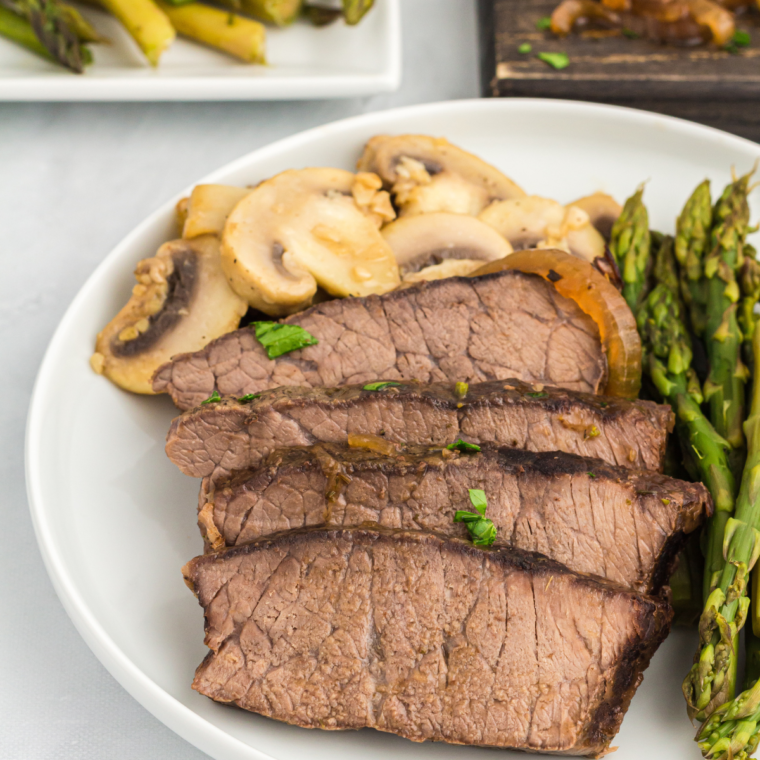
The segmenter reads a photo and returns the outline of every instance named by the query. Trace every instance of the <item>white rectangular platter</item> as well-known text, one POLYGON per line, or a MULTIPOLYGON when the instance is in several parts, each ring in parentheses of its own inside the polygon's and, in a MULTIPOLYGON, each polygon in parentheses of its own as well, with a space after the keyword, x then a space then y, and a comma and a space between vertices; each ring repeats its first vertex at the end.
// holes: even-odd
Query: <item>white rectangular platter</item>
POLYGON ((116 20, 97 10, 85 9, 86 14, 100 32, 110 40, 110 45, 92 45, 95 61, 83 75, 76 75, 48 62, 7 40, 0 38, 0 101, 202 101, 306 99, 352 97, 394 90, 400 85, 401 65, 400 0, 377 0, 375 6, 357 27, 348 27, 341 20, 325 28, 316 28, 302 20, 285 29, 267 27, 267 66, 246 64, 180 37, 163 56, 157 70, 149 66, 132 40, 116 20))

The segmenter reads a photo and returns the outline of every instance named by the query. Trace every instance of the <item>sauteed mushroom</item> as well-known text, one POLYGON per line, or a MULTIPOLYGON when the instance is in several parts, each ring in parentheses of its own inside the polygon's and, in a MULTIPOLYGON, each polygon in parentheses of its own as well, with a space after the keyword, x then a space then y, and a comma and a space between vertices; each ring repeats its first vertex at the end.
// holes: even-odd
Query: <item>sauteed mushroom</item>
POLYGON ((472 216, 440 212, 402 218, 387 225, 381 230, 383 236, 392 249, 404 280, 433 279, 466 274, 486 262, 502 258, 512 253, 512 245, 495 230, 472 216), (421 275, 412 277, 416 272, 421 275))
POLYGON ((231 290, 220 267, 218 238, 208 235, 190 240, 178 240, 164 244, 154 257, 139 262, 135 271, 137 281, 129 301, 97 337, 95 352, 91 358, 91 365, 95 371, 106 376, 120 387, 137 393, 152 394, 152 377, 156 369, 176 354, 199 350, 212 340, 236 328, 248 305, 231 290))
POLYGON ((376 172, 382 179, 385 185, 392 193, 401 216, 435 212, 449 212, 476 215, 492 201, 525 196, 524 191, 511 180, 495 168, 477 157, 451 144, 446 139, 422 135, 380 136, 370 138, 357 165, 360 171, 376 172))
POLYGON ((608 242, 610 238, 611 230, 614 223, 622 211, 622 206, 609 195, 600 191, 571 202, 568 206, 574 206, 581 209, 587 213, 591 223, 608 242))
POLYGON ((573 205, 565 207, 555 201, 537 196, 527 196, 523 198, 494 202, 479 215, 478 219, 492 227, 505 237, 515 249, 538 248, 558 248, 591 262, 605 254, 605 242, 601 235, 592 225, 586 212, 573 205))
POLYGON ((203 184, 195 186, 188 200, 186 215, 183 225, 183 237, 189 239, 205 234, 221 235, 227 218, 237 203, 250 193, 252 189, 218 184, 203 184))
POLYGON ((378 177, 329 168, 309 168, 286 171, 260 184, 238 203, 228 217, 222 239, 222 267, 233 289, 252 306, 272 316, 281 316, 299 311, 310 304, 318 285, 334 296, 361 296, 389 291, 399 284, 399 273, 392 251, 378 230, 380 222, 393 218, 393 209, 378 177))

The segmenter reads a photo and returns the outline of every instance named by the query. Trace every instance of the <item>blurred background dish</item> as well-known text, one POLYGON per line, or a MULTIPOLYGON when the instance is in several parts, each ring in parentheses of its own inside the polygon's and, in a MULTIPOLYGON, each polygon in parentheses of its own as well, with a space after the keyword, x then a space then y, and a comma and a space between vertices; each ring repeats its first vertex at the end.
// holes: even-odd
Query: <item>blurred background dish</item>
POLYGON ((86 16, 99 35, 110 40, 109 44, 92 44, 93 63, 79 76, 5 39, 0 37, 0 101, 14 101, 223 100, 274 100, 352 97, 396 90, 401 78, 401 33, 399 0, 382 0, 354 27, 340 20, 319 29, 303 18, 284 28, 266 25, 266 65, 246 63, 180 36, 161 56, 160 65, 154 69, 147 62, 137 45, 117 20, 100 10, 85 9, 86 16))

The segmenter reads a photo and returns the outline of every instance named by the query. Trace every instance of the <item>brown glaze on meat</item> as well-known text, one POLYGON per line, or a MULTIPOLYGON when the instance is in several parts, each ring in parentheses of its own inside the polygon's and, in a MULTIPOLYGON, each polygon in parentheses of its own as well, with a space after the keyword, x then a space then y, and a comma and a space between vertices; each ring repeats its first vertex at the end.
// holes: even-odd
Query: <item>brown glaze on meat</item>
POLYGON ((453 278, 420 284, 380 296, 338 299, 316 305, 283 321, 302 326, 320 342, 270 361, 251 328, 240 329, 214 341, 201 351, 177 356, 157 371, 153 385, 154 392, 168 392, 181 410, 195 407, 217 390, 221 395, 241 396, 280 386, 328 387, 368 382, 379 379, 430 382, 478 382, 494 379, 514 378, 595 393, 605 386, 607 367, 597 325, 572 301, 558 294, 551 284, 537 276, 508 271, 471 278, 453 278))
POLYGON ((675 558, 687 534, 698 528, 713 509, 709 494, 701 484, 684 482, 654 473, 613 467, 597 460, 557 452, 535 453, 484 445, 480 453, 463 453, 411 446, 395 456, 383 456, 367 450, 332 444, 277 450, 256 470, 238 472, 213 484, 205 480, 200 497, 199 525, 208 545, 215 549, 242 544, 276 532, 313 526, 348 527, 373 524, 396 529, 419 529, 467 539, 467 527, 453 521, 456 510, 472 510, 468 489, 484 489, 488 500, 487 516, 496 524, 498 542, 545 554, 577 572, 596 574, 643 592, 656 592, 668 579, 675 558))
POLYGON ((597 757, 607 751, 654 651, 667 633, 672 613, 665 601, 639 595, 602 580, 574 574, 546 558, 505 549, 480 550, 462 542, 427 534, 360 530, 294 532, 190 561, 183 572, 205 611, 208 655, 196 672, 193 688, 205 695, 298 726, 336 730, 371 727, 417 741, 427 740, 597 757))
POLYGON ((262 393, 260 397, 242 405, 234 399, 200 406, 175 418, 167 436, 166 453, 185 475, 218 478, 233 470, 256 466, 276 447, 310 445, 320 442, 345 443, 349 434, 373 434, 392 442, 426 445, 446 445, 461 437, 473 443, 492 442, 533 451, 561 451, 599 458, 618 466, 662 471, 667 435, 673 428, 674 420, 670 407, 647 401, 630 401, 545 386, 538 392, 534 386, 515 380, 471 384, 464 398, 457 394, 454 383, 403 384, 378 391, 363 390, 362 385, 327 388, 284 387, 262 393))

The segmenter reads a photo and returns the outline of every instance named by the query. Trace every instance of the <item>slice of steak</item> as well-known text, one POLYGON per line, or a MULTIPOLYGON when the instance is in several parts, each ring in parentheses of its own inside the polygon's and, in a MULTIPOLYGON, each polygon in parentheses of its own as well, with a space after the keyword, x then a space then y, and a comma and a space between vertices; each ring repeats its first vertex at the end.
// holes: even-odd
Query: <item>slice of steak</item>
POLYGON ((380 296, 338 299, 321 303, 282 321, 301 326, 318 339, 319 343, 270 360, 249 326, 212 341, 203 351, 178 356, 157 371, 152 388, 157 393, 168 392, 181 410, 195 407, 217 390, 222 395, 241 396, 284 385, 327 387, 385 379, 474 382, 515 377, 526 381, 551 384, 579 391, 597 392, 605 385, 607 363, 596 324, 572 301, 558 294, 552 285, 538 276, 509 271, 472 278, 452 278, 420 284, 380 296))
POLYGON ((336 730, 370 727, 417 741, 427 740, 597 757, 608 749, 654 651, 667 633, 672 613, 666 601, 640 595, 609 582, 577 574, 546 558, 503 548, 482 550, 460 541, 423 533, 320 529, 290 533, 191 561, 183 571, 205 611, 207 656, 196 672, 193 688, 208 697, 302 727, 336 730))
POLYGON ((320 444, 316 446, 276 450, 257 470, 237 472, 212 484, 206 480, 201 492, 199 524, 207 544, 214 549, 243 544, 275 532, 313 526, 346 527, 374 524, 396 529, 419 529, 467 539, 466 525, 453 522, 456 510, 473 510, 468 489, 483 489, 488 500, 487 516, 496 525, 498 542, 544 554, 576 571, 598 575, 643 592, 655 592, 668 580, 675 556, 688 533, 696 529, 713 509, 709 494, 702 484, 682 482, 656 473, 614 467, 597 460, 557 452, 536 453, 484 445, 480 453, 463 453, 412 446, 393 457, 336 444, 320 444))
POLYGON ((365 390, 362 385, 327 388, 284 387, 265 392, 245 404, 230 399, 197 407, 174 419, 167 436, 166 453, 185 475, 218 478, 233 470, 255 467, 275 448, 313 444, 318 442, 345 443, 350 433, 378 435, 391 442, 426 445, 446 445, 461 437, 474 443, 493 442, 534 451, 561 451, 600 458, 609 463, 639 469, 662 470, 667 436, 675 422, 670 407, 646 401, 630 401, 545 386, 540 389, 515 379, 472 384, 462 398, 453 383, 407 384, 386 387, 379 391, 365 390))

